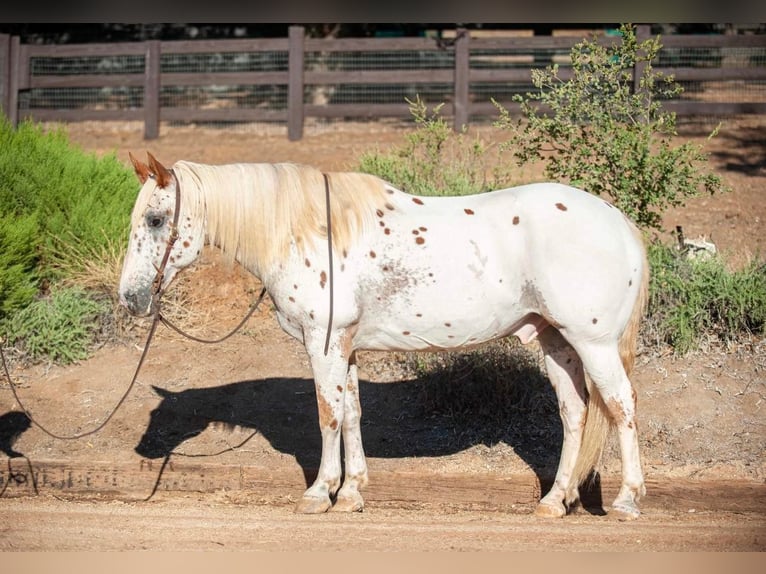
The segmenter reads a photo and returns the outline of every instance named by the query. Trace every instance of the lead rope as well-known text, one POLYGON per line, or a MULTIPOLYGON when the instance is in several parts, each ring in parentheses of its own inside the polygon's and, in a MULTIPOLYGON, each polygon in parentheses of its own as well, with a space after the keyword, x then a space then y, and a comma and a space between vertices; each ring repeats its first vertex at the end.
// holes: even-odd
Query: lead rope
POLYGON ((127 389, 115 406, 103 421, 93 429, 74 435, 60 435, 49 430, 34 418, 21 400, 11 377, 4 354, 0 344, 0 356, 2 360, 3 369, 14 397, 24 414, 43 432, 54 439, 63 440, 76 440, 94 434, 102 429, 112 418, 124 402, 136 383, 138 375, 143 364, 160 318, 160 299, 163 293, 162 286, 164 271, 174 244, 178 237, 178 223, 180 215, 180 183, 176 176, 176 187, 175 194, 176 204, 169 237, 166 245, 166 249, 153 281, 152 307, 154 310, 152 323, 148 334, 147 340, 132 379, 127 389))
POLYGON ((225 341, 239 331, 253 314, 260 304, 266 293, 265 286, 261 291, 258 298, 245 316, 235 328, 227 334, 217 339, 205 339, 189 334, 169 321, 163 314, 159 313, 159 320, 167 327, 184 337, 193 341, 204 344, 216 344, 225 341))
POLYGON ((3 349, 0 342, 0 362, 14 398, 29 421, 38 427, 42 432, 55 439, 62 440, 76 440, 96 433, 105 427, 126 400, 135 384, 146 357, 157 326, 160 321, 165 325, 185 337, 197 342, 210 344, 224 341, 234 335, 246 322, 253 314, 260 304, 266 293, 266 288, 262 289, 258 298, 244 318, 230 333, 218 339, 212 340, 207 340, 192 336, 184 332, 170 322, 162 315, 160 302, 163 292, 162 285, 165 269, 173 246, 178 237, 178 224, 180 209, 180 183, 176 177, 176 207, 169 238, 166 246, 166 250, 160 265, 156 270, 156 274, 153 284, 152 306, 154 310, 152 323, 140 358, 132 379, 127 389, 105 419, 93 429, 74 435, 62 435, 52 432, 34 418, 22 401, 14 384, 6 361, 3 349))
MULTIPOLYGON (((96 433, 105 427, 122 405, 134 387, 146 357, 158 323, 162 323, 182 336, 199 343, 212 344, 223 342, 239 331, 259 306, 266 293, 266 287, 262 288, 258 298, 245 316, 231 332, 217 339, 203 339, 189 334, 173 324, 161 314, 160 300, 163 293, 162 284, 166 265, 173 246, 178 237, 178 222, 180 210, 180 183, 176 177, 176 207, 170 235, 167 243, 166 250, 153 282, 152 306, 154 310, 152 323, 139 362, 128 387, 106 418, 93 429, 73 435, 61 435, 51 431, 34 418, 21 399, 11 377, 2 346, 0 342, 0 361, 13 396, 28 419, 44 433, 57 440, 76 440, 96 433)), ((324 354, 327 356, 333 319, 334 293, 334 279, 332 249, 332 235, 329 179, 327 174, 323 174, 325 185, 326 210, 329 264, 329 315, 324 354)))
POLYGON ((98 425, 94 429, 81 433, 73 435, 60 435, 49 430, 35 419, 19 397, 16 387, 13 382, 8 368, 4 353, 0 344, 0 356, 5 376, 9 383, 12 394, 19 405, 22 411, 28 418, 33 423, 43 432, 54 439, 63 440, 76 440, 94 434, 102 429, 112 418, 125 401, 135 384, 140 370, 144 362, 146 356, 159 319, 159 306, 154 315, 145 346, 133 377, 127 389, 108 416, 98 425))
POLYGON ((334 283, 333 260, 332 235, 331 218, 330 193, 330 189, 329 178, 327 174, 323 173, 325 188, 326 212, 326 220, 328 247, 329 271, 329 313, 328 324, 324 349, 324 356, 328 354, 329 345, 333 320, 334 304, 334 283))

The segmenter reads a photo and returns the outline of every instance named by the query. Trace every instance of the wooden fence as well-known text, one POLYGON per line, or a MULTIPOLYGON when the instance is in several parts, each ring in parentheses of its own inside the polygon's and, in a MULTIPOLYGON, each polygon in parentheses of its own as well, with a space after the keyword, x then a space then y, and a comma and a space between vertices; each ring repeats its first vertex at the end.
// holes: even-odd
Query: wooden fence
MULTIPOLYGON (((306 87, 337 84, 395 85, 405 83, 416 87, 428 84, 446 84, 453 87, 441 112, 447 117, 452 117, 456 129, 469 124, 472 118, 496 116, 498 111, 488 98, 475 98, 472 85, 530 85, 530 66, 476 66, 474 62, 492 60, 491 55, 496 52, 506 59, 516 51, 528 56, 535 51, 566 51, 583 38, 574 36, 475 37, 467 30, 459 28, 449 41, 437 38, 360 38, 318 39, 306 37, 303 27, 291 26, 287 38, 186 41, 157 41, 68 45, 23 45, 18 38, 0 34, 0 107, 13 124, 26 117, 41 121, 124 120, 143 121, 145 139, 158 138, 160 121, 193 122, 233 122, 274 121, 286 124, 289 139, 296 140, 302 137, 305 118, 358 118, 409 117, 408 103, 314 103, 305 96, 306 87), (217 109, 189 106, 161 106, 161 90, 172 86, 203 87, 212 85, 265 86, 286 86, 286 105, 282 107, 232 107, 217 109), (20 108, 20 96, 29 90, 47 88, 131 88, 142 91, 142 105, 116 109, 64 109, 53 107, 20 108), (400 52, 447 53, 451 67, 439 66, 429 69, 319 69, 307 66, 305 58, 307 53, 360 52, 400 52), (287 53, 285 70, 192 72, 160 71, 162 55, 222 54, 235 53, 287 53), (130 56, 143 58, 143 72, 124 73, 59 74, 33 73, 33 60, 44 58, 72 58, 130 56)), ((684 99, 666 102, 679 115, 724 115, 766 112, 766 100, 763 96, 766 66, 763 58, 754 64, 721 60, 713 66, 690 65, 655 67, 658 71, 674 75, 677 81, 717 84, 733 81, 752 84, 762 95, 749 101, 721 102, 712 97, 703 102, 684 99)), ((766 49, 766 35, 662 35, 663 49, 729 50, 766 49)), ((636 30, 639 41, 650 36, 649 26, 643 25, 636 30)), ((509 99, 500 103, 513 112, 516 106, 509 99)), ((562 66, 561 76, 566 78, 569 70, 562 66)))

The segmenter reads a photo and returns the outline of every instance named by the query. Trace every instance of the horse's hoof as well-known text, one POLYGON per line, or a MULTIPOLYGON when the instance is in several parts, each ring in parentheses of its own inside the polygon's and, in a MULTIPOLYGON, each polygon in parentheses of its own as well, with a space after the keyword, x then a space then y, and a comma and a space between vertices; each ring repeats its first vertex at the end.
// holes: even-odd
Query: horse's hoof
POLYGON ((358 492, 354 496, 339 496, 330 510, 334 512, 362 512, 364 508, 364 501, 362 497, 358 492))
POLYGON ((539 517, 550 518, 560 518, 566 515, 566 511, 563 505, 558 506, 554 506, 546 503, 539 503, 534 512, 535 515, 539 517))
POLYGON ((607 512, 609 517, 622 521, 636 520, 640 515, 640 511, 635 505, 631 505, 622 503, 613 505, 611 509, 607 512))
POLYGON ((303 496, 298 502, 295 507, 295 513, 300 514, 319 514, 327 512, 332 507, 329 497, 317 497, 303 496))

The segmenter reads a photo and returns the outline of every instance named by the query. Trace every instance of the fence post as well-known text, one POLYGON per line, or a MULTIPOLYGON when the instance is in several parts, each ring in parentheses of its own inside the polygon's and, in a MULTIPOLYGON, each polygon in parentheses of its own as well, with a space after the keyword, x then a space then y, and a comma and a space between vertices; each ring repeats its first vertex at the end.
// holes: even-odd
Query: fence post
MULTIPOLYGON (((648 63, 645 62, 636 62, 634 66, 633 75, 633 92, 636 93, 640 90, 640 80, 648 63)), ((651 29, 649 25, 643 24, 636 27, 636 40, 639 45, 650 38, 651 34, 651 29)))
POLYGON ((10 74, 10 53, 11 37, 7 34, 0 34, 0 114, 4 115, 8 118, 9 102, 10 74))
POLYGON ((159 138, 160 106, 160 77, 161 73, 160 66, 160 40, 151 40, 146 42, 144 93, 143 103, 144 105, 144 119, 145 123, 144 138, 148 140, 159 138))
POLYGON ((288 42, 288 137, 290 141, 296 141, 301 139, 303 134, 304 116, 304 46, 305 30, 303 26, 290 26, 288 42))
POLYGON ((464 28, 458 28, 456 32, 454 62, 455 62, 454 85, 454 122, 453 127, 454 131, 459 132, 468 124, 469 116, 469 89, 470 57, 469 52, 470 34, 468 30, 464 28))
POLYGON ((20 37, 16 36, 12 36, 10 40, 9 53, 8 77, 7 110, 7 116, 12 127, 17 127, 19 118, 19 95, 21 71, 20 69, 21 63, 21 46, 20 37))

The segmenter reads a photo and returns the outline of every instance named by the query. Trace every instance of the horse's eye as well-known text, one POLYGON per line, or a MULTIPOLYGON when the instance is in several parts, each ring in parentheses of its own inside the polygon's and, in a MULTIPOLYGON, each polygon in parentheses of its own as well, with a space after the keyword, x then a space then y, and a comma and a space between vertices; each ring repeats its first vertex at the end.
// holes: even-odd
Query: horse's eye
POLYGON ((164 218, 160 216, 152 215, 147 217, 147 223, 149 227, 154 228, 158 228, 162 226, 164 222, 164 218))

